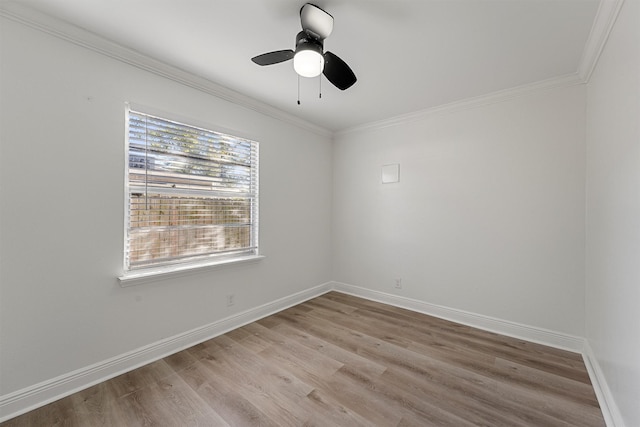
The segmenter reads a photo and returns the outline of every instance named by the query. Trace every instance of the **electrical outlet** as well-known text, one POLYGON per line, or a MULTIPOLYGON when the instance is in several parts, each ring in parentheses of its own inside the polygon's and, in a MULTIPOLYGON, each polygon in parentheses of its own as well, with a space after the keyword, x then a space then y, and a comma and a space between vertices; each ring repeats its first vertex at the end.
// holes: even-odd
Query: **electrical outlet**
POLYGON ((396 278, 395 281, 395 288, 398 289, 402 289, 402 279, 400 278, 396 278))
POLYGON ((227 307, 232 306, 235 304, 235 295, 233 294, 228 294, 226 297, 226 303, 227 307))

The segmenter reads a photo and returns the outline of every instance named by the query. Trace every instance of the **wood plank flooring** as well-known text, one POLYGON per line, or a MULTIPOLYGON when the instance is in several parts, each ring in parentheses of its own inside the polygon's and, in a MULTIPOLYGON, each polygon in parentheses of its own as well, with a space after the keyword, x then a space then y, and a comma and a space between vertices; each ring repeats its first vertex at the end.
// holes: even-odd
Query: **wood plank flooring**
POLYGON ((6 422, 2 426, 405 426, 605 426, 604 421, 586 370, 580 355, 491 333, 405 310, 335 292, 331 292, 100 384, 6 422))

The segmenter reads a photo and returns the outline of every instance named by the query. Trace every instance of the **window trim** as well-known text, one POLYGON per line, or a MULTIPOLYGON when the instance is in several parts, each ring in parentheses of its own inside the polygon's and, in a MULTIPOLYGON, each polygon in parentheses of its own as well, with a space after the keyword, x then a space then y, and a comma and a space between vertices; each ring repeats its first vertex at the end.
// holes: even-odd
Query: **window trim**
POLYGON ((194 263, 187 263, 170 265, 159 267, 152 267, 143 269, 131 270, 118 277, 119 282, 121 287, 127 287, 155 281, 185 276, 225 267, 230 267, 236 265, 242 265, 262 260, 266 257, 260 254, 222 259, 217 259, 214 261, 194 263))
MULTIPOLYGON (((198 128, 208 129, 213 132, 225 134, 256 142, 256 138, 248 137, 239 132, 229 130, 216 126, 200 122, 194 119, 180 117, 179 115, 160 111, 144 106, 127 102, 125 106, 125 117, 124 182, 124 210, 122 274, 117 278, 122 287, 131 286, 147 282, 197 273, 206 270, 216 269, 222 267, 255 262, 266 257, 260 253, 259 242, 259 207, 255 214, 255 225, 256 233, 253 239, 256 243, 255 253, 245 253, 225 255, 213 255, 207 259, 206 257, 180 263, 144 267, 126 270, 127 262, 126 258, 128 231, 127 226, 128 222, 130 197, 129 168, 129 111, 135 111, 198 128)), ((257 180, 257 187, 259 188, 259 174, 257 180)), ((259 201, 259 190, 257 198, 259 201)))

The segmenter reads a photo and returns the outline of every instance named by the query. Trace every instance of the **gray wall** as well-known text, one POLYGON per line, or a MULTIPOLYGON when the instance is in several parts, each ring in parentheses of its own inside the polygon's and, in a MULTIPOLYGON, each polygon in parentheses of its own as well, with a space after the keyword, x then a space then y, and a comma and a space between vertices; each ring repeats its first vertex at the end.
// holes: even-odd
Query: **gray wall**
POLYGON ((0 191, 0 260, 1 307, 0 396, 87 366, 329 281, 330 277, 330 224, 332 149, 330 137, 318 135, 125 64, 12 21, 2 20, 0 191), (225 268, 121 289, 117 280, 123 267, 125 101, 165 111, 260 141, 260 249, 267 258, 256 263, 225 268), (237 304, 227 309, 224 295, 234 292, 237 304))
POLYGON ((584 263, 584 85, 567 88, 543 91, 509 100, 432 115, 393 126, 346 133, 337 138, 334 149, 333 280, 504 320, 579 336, 583 335, 584 263), (380 184, 381 165, 400 163, 400 183, 380 184), (402 290, 394 289, 394 278, 402 278, 402 290))
POLYGON ((586 255, 587 263, 586 286, 586 337, 610 389, 611 394, 627 427, 640 426, 640 1, 630 0, 624 2, 619 16, 588 86, 587 119, 587 154, 586 255))

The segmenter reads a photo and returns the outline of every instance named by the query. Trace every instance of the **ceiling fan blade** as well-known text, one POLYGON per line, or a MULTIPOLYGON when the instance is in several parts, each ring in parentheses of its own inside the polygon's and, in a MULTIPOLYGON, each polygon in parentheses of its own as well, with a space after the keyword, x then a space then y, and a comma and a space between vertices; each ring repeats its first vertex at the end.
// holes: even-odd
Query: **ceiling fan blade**
POLYGON ((307 3, 301 7, 300 13, 301 25, 303 30, 313 35, 316 39, 323 40, 329 36, 333 30, 333 25, 334 19, 330 14, 317 6, 310 3, 307 3))
POLYGON ((352 86, 357 80, 356 76, 349 66, 340 58, 331 52, 327 52, 323 55, 325 60, 323 73, 328 80, 340 90, 345 90, 352 86))
POLYGON ((294 55, 294 51, 289 49, 290 50, 282 50, 265 53, 252 58, 251 60, 258 65, 262 66, 275 64, 286 61, 292 59, 294 55))

